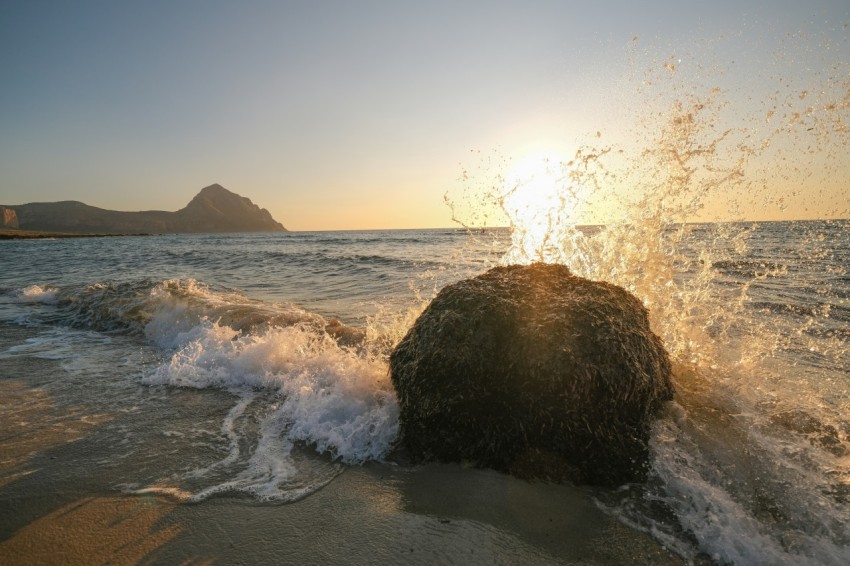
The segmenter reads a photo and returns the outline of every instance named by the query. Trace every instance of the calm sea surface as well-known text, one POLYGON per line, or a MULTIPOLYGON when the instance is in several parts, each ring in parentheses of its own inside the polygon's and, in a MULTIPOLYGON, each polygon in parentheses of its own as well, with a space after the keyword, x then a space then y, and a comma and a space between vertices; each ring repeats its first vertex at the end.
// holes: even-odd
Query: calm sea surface
MULTIPOLYGON (((498 264, 512 243, 509 230, 473 232, 451 229, 264 234, 184 235, 0 242, 0 380, 24 392, 0 409, 23 424, 30 409, 49 406, 58 431, 70 438, 84 435, 104 450, 79 452, 59 474, 84 490, 166 494, 182 500, 201 501, 226 494, 273 506, 308 497, 350 467, 388 456, 398 431, 397 404, 387 373, 386 356, 430 298, 443 286, 498 264)), ((627 286, 650 307, 654 326, 675 359, 677 396, 657 425, 652 438, 653 470, 648 484, 588 493, 598 504, 630 526, 644 530, 684 557, 706 556, 720 563, 850 563, 850 226, 848 221, 689 226, 668 230, 656 256, 637 249, 627 236, 599 229, 582 231, 581 259, 570 265, 576 272, 627 286), (624 238, 616 261, 604 253, 599 238, 624 238)), ((1 482, 26 482, 26 452, 4 456, 1 482)))

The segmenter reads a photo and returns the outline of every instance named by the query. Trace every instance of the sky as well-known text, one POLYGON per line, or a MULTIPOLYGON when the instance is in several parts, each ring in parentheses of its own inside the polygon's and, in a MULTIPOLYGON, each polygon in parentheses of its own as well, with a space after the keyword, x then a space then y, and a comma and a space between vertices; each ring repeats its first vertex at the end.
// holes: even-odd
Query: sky
MULTIPOLYGON (((850 4, 844 0, 734 2, 350 1, 87 1, 3 0, 0 11, 0 204, 72 200, 114 210, 178 210, 205 186, 216 182, 266 208, 290 230, 317 230, 446 227, 454 224, 444 196, 460 202, 531 155, 566 161, 594 139, 631 148, 624 159, 635 159, 661 129, 672 98, 706 96, 717 85, 725 99, 713 116, 747 128, 761 117, 766 96, 781 108, 791 93, 828 91, 813 104, 816 112, 828 106, 829 89, 850 89, 846 65, 850 60, 850 4), (671 80, 660 71, 667 61, 676 74, 671 80)), ((745 210, 753 218, 845 216, 850 168, 845 131, 839 131, 847 112, 840 97, 832 132, 815 152, 796 151, 812 141, 789 133, 758 159, 783 161, 777 178, 764 181, 770 204, 745 210), (800 164, 787 161, 800 152, 800 164)), ((730 206, 720 198, 708 199, 713 216, 720 218, 730 206)), ((596 199, 597 221, 619 213, 596 199)), ((752 166, 763 174, 776 169, 755 159, 752 166)))

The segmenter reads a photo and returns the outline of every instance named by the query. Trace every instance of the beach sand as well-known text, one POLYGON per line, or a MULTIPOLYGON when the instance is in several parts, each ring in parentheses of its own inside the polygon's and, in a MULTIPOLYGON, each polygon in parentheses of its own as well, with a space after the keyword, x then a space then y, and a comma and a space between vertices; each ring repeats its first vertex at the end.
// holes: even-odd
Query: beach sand
POLYGON ((8 483, 0 494, 2 514, 0 557, 5 564, 118 564, 144 562, 170 564, 257 563, 282 564, 530 564, 553 563, 588 564, 683 564, 648 537, 626 527, 600 512, 582 492, 571 488, 529 484, 492 472, 449 466, 429 466, 423 469, 406 470, 386 465, 370 465, 349 469, 323 489, 300 501, 281 505, 260 504, 244 498, 217 497, 198 504, 181 504, 160 496, 92 495, 64 503, 66 493, 54 492, 45 484, 38 493, 22 493, 8 483), (32 504, 43 510, 23 525, 9 516, 32 504))
MULTIPOLYGON (((183 503, 158 495, 125 495, 85 482, 62 481, 63 451, 73 444, 64 436, 51 437, 42 432, 30 437, 30 449, 40 440, 47 452, 35 456, 25 474, 10 477, 0 489, 0 562, 8 564, 116 564, 144 562, 170 564, 256 563, 283 564, 531 564, 554 563, 603 564, 683 564, 651 539, 599 511, 587 494, 576 488, 524 482, 496 472, 445 465, 431 465, 417 468, 380 464, 351 467, 318 492, 290 504, 263 504, 242 496, 220 496, 198 503, 183 503)), ((9 441, 7 437, 0 447, 5 455, 9 441)))

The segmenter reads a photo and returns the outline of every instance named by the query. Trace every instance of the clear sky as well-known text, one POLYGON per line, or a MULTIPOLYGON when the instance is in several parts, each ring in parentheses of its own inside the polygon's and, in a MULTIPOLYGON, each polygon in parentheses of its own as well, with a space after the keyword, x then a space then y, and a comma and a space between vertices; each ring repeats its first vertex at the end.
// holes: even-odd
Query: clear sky
MULTIPOLYGON (((848 0, 695 2, 385 1, 90 1, 3 0, 0 13, 0 204, 73 199, 114 210, 177 210, 203 187, 216 182, 253 200, 289 228, 298 230, 439 227, 453 225, 443 195, 464 190, 463 171, 479 169, 482 155, 499 155, 513 163, 540 152, 567 159, 599 130, 603 139, 628 144, 635 130, 620 126, 641 113, 652 74, 666 57, 684 69, 672 89, 720 87, 736 112, 761 112, 751 101, 771 94, 765 88, 823 89, 823 81, 840 90, 850 61, 848 0)), ((783 212, 753 211, 754 216, 826 217, 847 211, 849 156, 833 138, 827 149, 806 157, 808 163, 822 159, 833 176, 816 199, 801 193, 795 178, 766 187, 791 207, 783 212)), ((656 91, 651 98, 661 105, 673 94, 656 91)), ((846 117, 846 106, 836 109, 839 121, 846 117)))

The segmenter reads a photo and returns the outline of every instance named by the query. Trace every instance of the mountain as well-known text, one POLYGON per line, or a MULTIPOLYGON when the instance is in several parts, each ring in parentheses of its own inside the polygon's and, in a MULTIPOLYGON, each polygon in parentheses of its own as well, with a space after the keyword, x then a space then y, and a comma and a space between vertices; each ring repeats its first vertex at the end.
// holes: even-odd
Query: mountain
POLYGON ((217 184, 213 184, 203 189, 182 209, 174 213, 179 219, 178 223, 192 228, 184 231, 199 232, 247 232, 270 231, 286 231, 283 225, 276 221, 267 210, 256 205, 249 199, 234 193, 217 184))
POLYGON ((259 207, 247 198, 232 192, 217 184, 213 184, 203 189, 183 208, 175 212, 155 211, 125 212, 107 210, 90 206, 78 201, 67 201, 48 203, 33 203, 16 206, 0 206, 0 228, 17 228, 23 230, 82 233, 126 233, 249 232, 273 232, 286 231, 285 227, 274 219, 268 211, 259 207))

